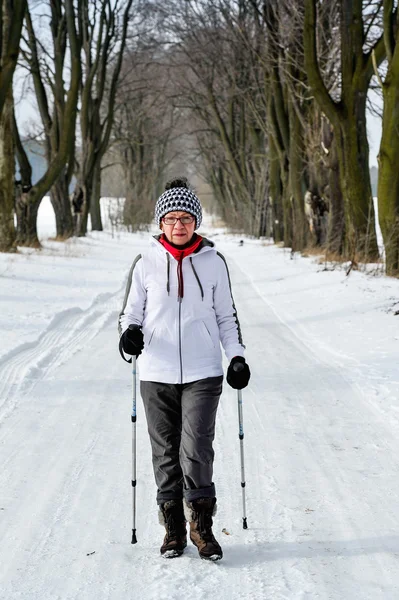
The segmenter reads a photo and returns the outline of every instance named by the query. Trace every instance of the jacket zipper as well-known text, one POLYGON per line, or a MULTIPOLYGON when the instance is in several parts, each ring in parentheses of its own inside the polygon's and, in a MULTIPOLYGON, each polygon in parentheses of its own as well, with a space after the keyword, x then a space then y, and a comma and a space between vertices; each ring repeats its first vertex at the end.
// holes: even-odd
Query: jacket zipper
POLYGON ((182 299, 180 296, 178 300, 179 302, 179 349, 180 369, 180 374, 181 384, 183 383, 183 379, 182 358, 182 350, 181 329, 181 307, 182 299))

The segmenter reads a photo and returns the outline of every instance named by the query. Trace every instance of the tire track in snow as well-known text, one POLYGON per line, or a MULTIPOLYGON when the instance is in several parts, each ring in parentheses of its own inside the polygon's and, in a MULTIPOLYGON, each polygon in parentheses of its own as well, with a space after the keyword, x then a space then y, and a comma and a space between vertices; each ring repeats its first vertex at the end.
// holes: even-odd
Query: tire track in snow
POLYGON ((48 327, 36 341, 21 345, 0 360, 0 428, 21 401, 31 391, 38 381, 43 379, 57 367, 79 351, 84 343, 94 338, 118 310, 117 300, 120 293, 119 289, 117 293, 99 295, 88 309, 73 308, 63 311, 55 316, 48 327))
POLYGON ((49 541, 53 535, 54 530, 58 525, 62 525, 65 520, 65 514, 70 510, 71 498, 74 494, 83 473, 98 442, 100 436, 98 433, 88 440, 88 441, 82 452, 78 455, 76 463, 72 468, 65 481, 63 486, 58 493, 57 500, 57 507, 51 518, 50 522, 40 538, 30 549, 27 573, 34 573, 37 567, 36 563, 42 561, 48 554, 49 541))

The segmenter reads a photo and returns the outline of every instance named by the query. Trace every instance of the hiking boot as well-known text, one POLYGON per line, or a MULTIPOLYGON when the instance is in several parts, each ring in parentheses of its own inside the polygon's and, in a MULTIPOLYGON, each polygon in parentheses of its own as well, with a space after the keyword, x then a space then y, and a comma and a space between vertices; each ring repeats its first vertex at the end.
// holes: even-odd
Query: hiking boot
POLYGON ((201 498, 190 502, 185 502, 185 515, 190 524, 190 539, 197 548, 200 556, 202 559, 214 561, 220 560, 223 556, 222 550, 219 544, 213 535, 212 528, 213 523, 212 518, 216 513, 216 498, 201 498))
POLYGON ((160 549, 161 555, 165 558, 173 558, 182 555, 184 550, 187 545, 186 518, 185 520, 182 500, 169 500, 160 506, 159 515, 159 523, 165 526, 166 532, 163 543, 160 549))

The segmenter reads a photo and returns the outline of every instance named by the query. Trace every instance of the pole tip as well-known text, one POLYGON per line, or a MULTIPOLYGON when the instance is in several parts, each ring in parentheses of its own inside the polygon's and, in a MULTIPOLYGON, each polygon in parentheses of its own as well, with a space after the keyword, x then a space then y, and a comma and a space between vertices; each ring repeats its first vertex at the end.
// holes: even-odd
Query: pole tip
POLYGON ((137 542, 136 534, 136 530, 134 528, 132 531, 132 539, 131 543, 134 544, 138 543, 137 542))
POLYGON ((248 529, 247 520, 246 516, 244 519, 243 517, 243 529, 248 529))

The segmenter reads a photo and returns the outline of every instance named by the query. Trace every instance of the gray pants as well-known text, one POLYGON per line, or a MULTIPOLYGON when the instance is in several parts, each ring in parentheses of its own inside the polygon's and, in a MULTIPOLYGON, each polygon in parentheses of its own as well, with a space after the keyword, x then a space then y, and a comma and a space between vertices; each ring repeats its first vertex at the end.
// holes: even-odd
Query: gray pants
POLYGON ((215 497, 215 487, 212 481, 214 453, 212 445, 214 437, 216 413, 222 389, 223 376, 208 378, 185 384, 168 384, 146 381, 140 381, 140 389, 146 414, 149 435, 151 441, 153 465, 156 484, 158 488, 157 497, 158 504, 163 504, 166 500, 186 498, 187 502, 204 497, 215 497))

